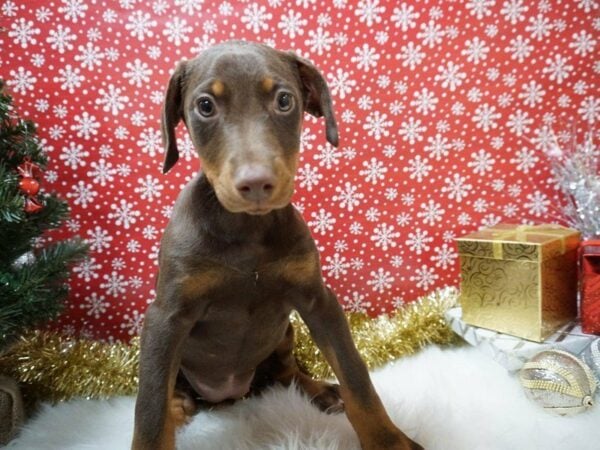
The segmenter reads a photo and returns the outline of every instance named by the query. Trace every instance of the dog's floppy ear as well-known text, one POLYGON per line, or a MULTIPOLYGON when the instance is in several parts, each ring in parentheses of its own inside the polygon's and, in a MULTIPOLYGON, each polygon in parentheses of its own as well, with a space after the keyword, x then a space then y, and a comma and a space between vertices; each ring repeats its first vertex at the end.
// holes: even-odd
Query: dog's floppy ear
POLYGON ((304 110, 315 117, 319 117, 324 116, 326 125, 326 136, 329 143, 336 147, 339 143, 337 125, 334 114, 329 90, 326 81, 316 67, 309 61, 290 52, 296 63, 302 85, 304 100, 304 110))
POLYGON ((163 173, 167 173, 178 160, 179 154, 176 141, 175 128, 183 117, 182 93, 183 79, 185 75, 186 67, 185 61, 181 61, 177 66, 169 81, 168 87, 166 93, 161 116, 161 129, 165 153, 163 165, 163 173))

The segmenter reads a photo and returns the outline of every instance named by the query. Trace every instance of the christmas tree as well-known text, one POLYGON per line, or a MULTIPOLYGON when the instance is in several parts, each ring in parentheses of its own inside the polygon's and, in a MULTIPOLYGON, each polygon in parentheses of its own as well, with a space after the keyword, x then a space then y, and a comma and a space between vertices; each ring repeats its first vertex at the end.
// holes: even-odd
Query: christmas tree
POLYGON ((69 265, 86 254, 87 246, 78 239, 50 241, 45 232, 59 227, 68 216, 68 203, 41 190, 42 172, 48 161, 37 137, 34 123, 21 119, 13 112, 12 99, 4 90, 4 83, 0 80, 0 349, 25 329, 42 323, 58 315, 68 292, 67 280, 69 275, 69 265))

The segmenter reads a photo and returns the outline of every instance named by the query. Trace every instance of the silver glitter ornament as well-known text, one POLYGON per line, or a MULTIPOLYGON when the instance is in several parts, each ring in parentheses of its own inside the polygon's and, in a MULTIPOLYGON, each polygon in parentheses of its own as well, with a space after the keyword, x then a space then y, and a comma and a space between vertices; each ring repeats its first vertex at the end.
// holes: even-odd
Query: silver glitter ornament
POLYGON ((562 415, 572 415, 585 411, 593 405, 593 397, 597 384, 591 369, 582 361, 570 353, 559 350, 545 350, 535 355, 524 365, 518 375, 528 397, 542 406, 547 410, 562 415))
POLYGON ((583 355, 583 359, 586 364, 590 367, 596 378, 598 383, 600 380, 600 338, 596 338, 585 351, 583 355))

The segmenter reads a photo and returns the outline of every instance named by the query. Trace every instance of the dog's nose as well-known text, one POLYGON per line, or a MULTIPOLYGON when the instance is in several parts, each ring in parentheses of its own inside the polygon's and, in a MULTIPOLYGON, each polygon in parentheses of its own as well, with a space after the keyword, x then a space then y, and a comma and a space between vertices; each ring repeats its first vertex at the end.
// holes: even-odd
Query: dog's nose
POLYGON ((251 165, 240 168, 236 177, 235 186, 240 195, 246 200, 254 202, 264 202, 270 198, 274 190, 275 184, 275 177, 272 171, 266 167, 258 165, 251 165))

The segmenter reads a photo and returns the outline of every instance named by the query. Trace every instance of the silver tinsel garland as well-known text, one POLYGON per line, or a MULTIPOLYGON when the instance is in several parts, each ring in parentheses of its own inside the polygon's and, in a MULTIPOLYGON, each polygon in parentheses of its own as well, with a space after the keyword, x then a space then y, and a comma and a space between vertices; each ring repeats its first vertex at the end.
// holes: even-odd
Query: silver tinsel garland
POLYGON ((600 237, 600 150, 594 141, 595 132, 593 129, 584 133, 583 139, 578 143, 576 131, 561 133, 558 137, 550 131, 551 138, 548 145, 543 149, 550 161, 553 175, 560 190, 564 195, 564 203, 562 207, 562 213, 568 225, 580 231, 584 239, 600 237))

